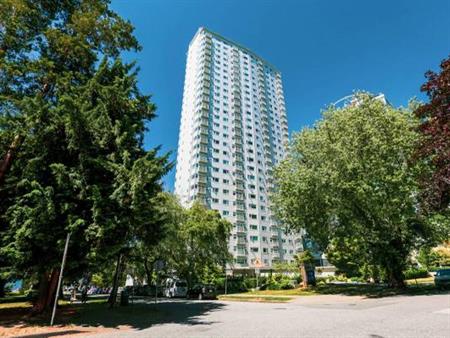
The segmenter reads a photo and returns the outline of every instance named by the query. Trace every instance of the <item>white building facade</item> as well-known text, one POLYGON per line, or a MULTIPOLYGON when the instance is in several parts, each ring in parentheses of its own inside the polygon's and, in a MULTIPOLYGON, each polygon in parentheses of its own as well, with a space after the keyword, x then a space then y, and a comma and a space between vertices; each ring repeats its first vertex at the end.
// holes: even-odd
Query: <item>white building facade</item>
POLYGON ((186 68, 176 170, 175 192, 184 206, 189 206, 196 200, 200 200, 210 208, 216 210, 234 225, 228 247, 234 258, 233 268, 249 268, 259 265, 268 268, 277 262, 292 262, 296 253, 302 250, 302 241, 299 235, 286 234, 271 213, 269 197, 274 188, 273 179, 273 168, 284 156, 288 140, 288 132, 285 103, 280 71, 248 49, 204 28, 200 28, 189 45, 186 68))

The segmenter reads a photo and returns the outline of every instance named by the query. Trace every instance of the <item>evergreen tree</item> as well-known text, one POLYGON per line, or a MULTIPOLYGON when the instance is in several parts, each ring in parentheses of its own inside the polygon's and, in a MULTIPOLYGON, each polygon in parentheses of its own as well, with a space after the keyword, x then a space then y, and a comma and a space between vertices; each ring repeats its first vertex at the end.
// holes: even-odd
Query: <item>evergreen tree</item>
POLYGON ((29 1, 25 0, 5 0, 0 3, 0 153, 3 182, 0 182, 0 231, 2 243, 0 255, 4 269, 12 270, 26 277, 39 279, 39 296, 34 308, 38 313, 49 307, 54 293, 65 236, 68 232, 72 233, 67 262, 68 274, 76 274, 90 266, 111 259, 131 245, 137 236, 147 233, 147 239, 153 233, 155 242, 159 236, 159 225, 152 220, 153 199, 161 189, 160 179, 169 168, 166 156, 158 157, 156 148, 147 152, 142 145, 147 124, 155 115, 155 107, 150 101, 150 97, 142 94, 137 85, 137 72, 132 64, 124 64, 119 57, 122 50, 136 50, 140 48, 132 33, 133 27, 108 8, 109 2, 102 0, 29 1))

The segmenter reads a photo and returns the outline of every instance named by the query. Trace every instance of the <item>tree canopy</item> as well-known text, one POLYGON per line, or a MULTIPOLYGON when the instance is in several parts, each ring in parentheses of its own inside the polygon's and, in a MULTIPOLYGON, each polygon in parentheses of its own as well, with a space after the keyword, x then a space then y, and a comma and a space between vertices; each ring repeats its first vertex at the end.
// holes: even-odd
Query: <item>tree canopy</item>
POLYGON ((228 221, 222 218, 218 212, 213 210, 208 209, 199 202, 195 202, 190 208, 186 209, 180 205, 176 197, 168 195, 166 199, 169 217, 171 221, 166 222, 165 233, 165 237, 157 247, 150 247, 147 253, 143 252, 146 257, 152 257, 153 261, 157 259, 163 260, 166 264, 166 271, 173 273, 180 278, 186 279, 189 285, 204 280, 211 271, 220 271, 224 268, 226 263, 230 261, 231 257, 228 247, 228 243, 232 224, 228 221))
POLYGON ((3 161, 4 184, 0 185, 0 227, 1 253, 3 269, 10 269, 23 276, 40 276, 41 294, 50 295, 38 309, 48 305, 61 257, 65 237, 68 232, 72 234, 68 258, 68 273, 80 271, 93 264, 103 263, 117 252, 132 244, 139 236, 156 243, 160 237, 160 222, 154 218, 154 198, 162 189, 160 180, 169 168, 167 156, 157 156, 158 149, 144 150, 144 133, 148 131, 148 123, 155 115, 155 106, 150 100, 150 96, 142 94, 137 85, 137 71, 133 64, 126 64, 119 58, 121 51, 141 48, 132 34, 133 27, 108 8, 109 0, 81 1, 77 0, 49 1, 5 0, 0 3, 0 157, 3 161))
POLYGON ((440 63, 441 72, 437 73, 430 71, 426 73, 427 81, 421 88, 421 92, 426 92, 429 98, 429 102, 419 107, 414 113, 422 120, 419 129, 422 136, 421 142, 418 149, 418 157, 427 161, 431 167, 431 173, 427 172, 421 179, 423 194, 422 202, 426 210, 434 210, 446 213, 450 218, 450 105, 450 57, 440 63))
POLYGON ((434 227, 419 216, 417 211, 419 187, 416 179, 423 169, 421 162, 414 163, 410 161, 418 142, 417 121, 409 110, 396 108, 375 99, 369 93, 356 93, 353 103, 342 108, 330 107, 323 113, 323 118, 312 128, 306 128, 294 135, 287 158, 276 169, 276 180, 279 188, 274 197, 275 211, 283 222, 292 229, 304 228, 323 250, 351 247, 357 243, 359 261, 379 268, 391 285, 403 286, 403 272, 408 256, 412 249, 433 237, 434 227))

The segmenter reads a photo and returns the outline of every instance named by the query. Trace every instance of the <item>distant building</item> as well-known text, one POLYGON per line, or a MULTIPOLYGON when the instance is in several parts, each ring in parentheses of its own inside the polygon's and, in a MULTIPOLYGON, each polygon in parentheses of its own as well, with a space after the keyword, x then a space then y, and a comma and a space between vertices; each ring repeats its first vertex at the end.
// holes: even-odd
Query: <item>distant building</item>
POLYGON ((270 209, 269 193, 274 190, 273 167, 284 157, 288 138, 288 130, 281 75, 275 67, 248 49, 204 28, 200 28, 189 45, 186 68, 177 159, 175 190, 183 205, 188 206, 198 199, 212 209, 219 211, 222 216, 234 224, 228 248, 234 257, 234 268, 244 268, 259 265, 268 267, 277 262, 292 261, 295 254, 303 249, 301 236, 285 234, 282 227, 275 220, 270 209))
MULTIPOLYGON (((333 105, 337 107, 343 106, 354 105, 358 105, 359 103, 358 98, 353 94, 344 97, 335 102, 333 105)), ((390 104, 383 93, 380 93, 373 97, 374 101, 375 100, 381 101, 384 104, 390 104)))

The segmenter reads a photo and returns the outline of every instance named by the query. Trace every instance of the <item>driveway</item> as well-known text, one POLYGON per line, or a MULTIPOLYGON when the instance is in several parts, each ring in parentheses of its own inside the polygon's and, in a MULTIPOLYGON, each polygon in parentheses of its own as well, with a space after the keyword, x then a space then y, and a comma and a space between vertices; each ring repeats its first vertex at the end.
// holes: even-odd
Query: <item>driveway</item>
MULTIPOLYGON (((450 337, 450 294, 427 296, 399 296, 374 299, 352 296, 331 295, 299 297, 288 303, 266 303, 178 300, 164 302, 154 306, 165 315, 158 322, 145 329, 117 332, 117 337, 269 337, 367 337, 371 338, 390 337, 450 337)), ((105 337, 115 336, 109 332, 105 337)))

